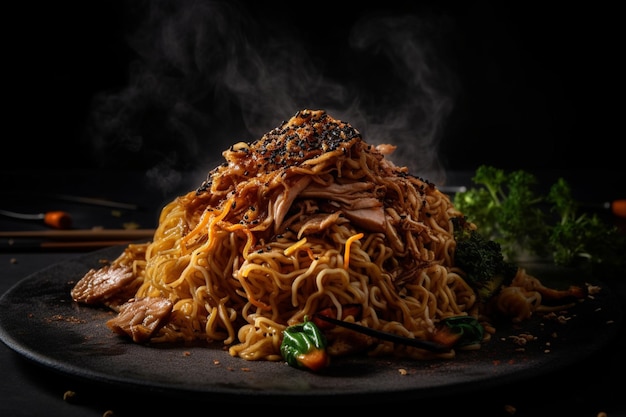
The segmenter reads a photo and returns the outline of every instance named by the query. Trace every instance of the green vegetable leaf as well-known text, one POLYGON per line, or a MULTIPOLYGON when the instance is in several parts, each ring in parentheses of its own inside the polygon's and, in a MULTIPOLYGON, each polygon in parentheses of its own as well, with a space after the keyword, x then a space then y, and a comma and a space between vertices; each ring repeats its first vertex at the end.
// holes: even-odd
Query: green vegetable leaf
POLYGON ((484 335, 484 329, 477 319, 471 316, 455 316, 446 318, 441 321, 442 327, 447 328, 448 331, 456 335, 457 339, 454 345, 460 347, 481 343, 484 335))
POLYGON ((281 355, 290 366, 315 371, 321 370, 329 365, 329 357, 326 351, 327 341, 324 335, 313 321, 309 321, 306 317, 303 323, 290 326, 283 331, 283 339, 280 347, 281 355))
POLYGON ((582 260, 590 263, 596 272, 604 274, 613 274, 626 268, 626 261, 624 255, 626 247, 626 237, 615 227, 606 223, 595 214, 579 213, 579 203, 573 198, 570 185, 562 178, 551 184, 548 194, 537 192, 537 178, 527 171, 521 170, 509 172, 490 166, 483 165, 477 169, 472 180, 476 185, 456 194, 453 199, 454 204, 470 222, 474 223, 485 238, 498 242, 507 261, 518 262, 527 254, 545 259, 550 257, 554 264, 562 266, 575 266, 582 260))

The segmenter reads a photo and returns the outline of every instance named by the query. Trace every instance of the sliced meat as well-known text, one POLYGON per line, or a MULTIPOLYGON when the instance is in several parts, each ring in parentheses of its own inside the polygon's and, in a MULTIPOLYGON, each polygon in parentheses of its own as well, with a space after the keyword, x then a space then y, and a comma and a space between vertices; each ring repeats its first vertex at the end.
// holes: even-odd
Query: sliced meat
POLYGON ((353 182, 339 183, 333 183, 325 185, 317 184, 312 184, 300 193, 301 198, 311 198, 326 199, 336 201, 347 207, 354 208, 359 208, 377 206, 383 205, 380 200, 384 195, 384 190, 372 182, 358 181, 353 182))
POLYGON ((310 234, 318 233, 323 230, 324 230, 337 223, 337 221, 341 215, 341 212, 336 212, 328 214, 324 213, 314 215, 307 218, 305 222, 301 224, 295 224, 291 227, 298 231, 298 239, 305 235, 310 234))
POLYGON ((135 278, 131 265, 107 265, 99 269, 90 269, 75 285, 71 291, 71 296, 74 301, 89 304, 101 304, 116 294, 121 291, 125 291, 135 278))
POLYGON ((162 297, 146 297, 139 299, 132 299, 121 306, 117 316, 106 323, 111 330, 118 334, 130 336, 134 342, 140 343, 149 340, 156 331, 162 327, 169 317, 173 306, 172 302, 162 297))
POLYGON ((311 198, 324 199, 336 202, 344 213, 345 217, 357 225, 371 231, 380 232, 385 231, 386 227, 386 218, 382 198, 384 195, 384 190, 372 183, 364 182, 348 182, 346 183, 334 183, 327 185, 322 185, 314 184, 309 186, 300 193, 300 197, 305 198, 311 198))
POLYGON ((303 176, 294 181, 291 181, 288 185, 285 181, 284 186, 285 188, 283 192, 277 196, 274 205, 274 213, 275 231, 277 232, 280 228, 284 219, 292 204, 302 191, 308 186, 311 181, 311 176, 303 176))
POLYGON ((134 296, 136 291, 143 282, 143 276, 137 266, 137 261, 144 261, 147 248, 150 242, 135 244, 129 244, 125 250, 112 262, 99 269, 91 269, 75 284, 70 293, 74 301, 89 304, 103 304, 117 311, 120 305, 134 296))
POLYGON ((353 210, 347 210, 345 213, 345 217, 355 224, 367 230, 378 232, 385 231, 387 219, 386 218, 383 207, 379 207, 364 208, 353 210))

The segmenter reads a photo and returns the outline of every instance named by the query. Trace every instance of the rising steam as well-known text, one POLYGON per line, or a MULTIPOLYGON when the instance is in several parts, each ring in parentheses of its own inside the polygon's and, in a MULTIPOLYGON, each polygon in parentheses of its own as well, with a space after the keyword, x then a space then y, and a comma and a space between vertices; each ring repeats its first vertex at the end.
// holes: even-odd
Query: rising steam
MULTIPOLYGON (((128 10, 128 44, 135 54, 129 68, 129 84, 121 90, 103 92, 95 98, 86 140, 92 141, 94 152, 106 167, 144 168, 165 192, 178 185, 183 171, 208 171, 221 161, 221 152, 237 141, 253 141, 303 108, 327 110, 333 117, 346 121, 361 131, 366 141, 373 144, 391 143, 399 147, 391 157, 399 165, 407 165, 412 173, 440 184, 446 177, 438 155, 438 144, 446 118, 452 108, 453 78, 440 60, 434 41, 446 22, 393 14, 361 16, 337 34, 346 34, 345 38, 327 42, 328 37, 298 37, 298 21, 269 15, 261 19, 236 2, 191 1, 130 2, 135 7, 128 10)), ((331 31, 321 23, 317 30, 331 31)))

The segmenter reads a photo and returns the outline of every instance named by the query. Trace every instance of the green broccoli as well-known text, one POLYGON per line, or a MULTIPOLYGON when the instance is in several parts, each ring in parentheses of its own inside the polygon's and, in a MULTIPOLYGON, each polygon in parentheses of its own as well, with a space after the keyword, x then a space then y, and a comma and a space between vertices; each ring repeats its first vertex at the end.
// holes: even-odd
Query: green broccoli
POLYGON ((517 265, 506 261, 502 253, 500 244, 495 241, 486 238, 476 230, 466 227, 466 218, 452 218, 454 229, 454 236, 456 243, 454 258, 454 264, 463 270, 466 274, 466 279, 468 283, 477 293, 480 300, 484 302, 496 294, 502 285, 511 283, 518 269, 517 265))

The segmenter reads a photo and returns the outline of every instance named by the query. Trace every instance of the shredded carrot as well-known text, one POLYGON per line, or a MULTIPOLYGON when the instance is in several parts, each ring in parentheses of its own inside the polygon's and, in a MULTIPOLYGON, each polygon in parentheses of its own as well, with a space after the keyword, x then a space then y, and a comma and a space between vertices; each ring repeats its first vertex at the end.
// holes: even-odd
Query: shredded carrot
POLYGON ((209 219, 211 216, 208 211, 205 211, 199 222, 194 229, 190 231, 187 235, 182 238, 181 247, 184 253, 188 252, 187 244, 190 240, 190 239, 196 235, 207 226, 209 219))
POLYGON ((307 242, 307 238, 306 237, 301 239, 297 242, 290 246, 284 250, 284 254, 285 256, 289 256, 293 254, 294 253, 307 242))
POLYGON ((251 249, 255 242, 255 239, 250 229, 240 223, 236 223, 229 226, 224 229, 230 232, 238 231, 242 231, 246 236, 247 240, 242 252, 244 259, 247 259, 251 249))
MULTIPOLYGON (((208 224, 210 219, 214 217, 213 211, 205 211, 202 216, 197 226, 182 239, 182 248, 186 253, 187 249, 187 245, 190 239, 202 231, 208 224)), ((232 205, 233 199, 228 200, 230 201, 225 202, 223 210, 214 218, 213 225, 225 218, 229 212, 232 205)))
POLYGON ((251 248, 255 242, 254 236, 250 230, 246 228, 243 229, 243 230, 247 237, 247 240, 242 253, 244 257, 244 259, 247 259, 250 252, 251 248))
POLYGON ((351 244, 355 241, 361 239, 364 235, 363 233, 359 233, 349 237, 346 241, 345 247, 344 262, 344 269, 348 269, 349 264, 350 252, 351 244))

